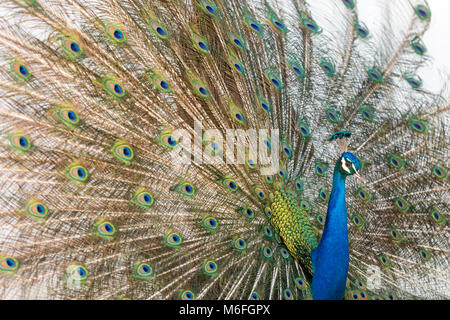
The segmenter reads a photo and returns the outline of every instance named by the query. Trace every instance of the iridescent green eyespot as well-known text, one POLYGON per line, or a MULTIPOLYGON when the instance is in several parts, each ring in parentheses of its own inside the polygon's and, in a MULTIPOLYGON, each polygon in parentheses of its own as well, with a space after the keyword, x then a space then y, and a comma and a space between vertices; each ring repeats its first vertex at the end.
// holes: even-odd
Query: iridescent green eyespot
POLYGON ((176 138, 174 136, 171 130, 163 130, 157 139, 161 146, 167 150, 171 150, 175 148, 178 144, 178 142, 176 138))
POLYGON ((66 269, 66 276, 67 280, 75 284, 78 283, 84 283, 87 279, 89 273, 86 267, 80 264, 70 264, 66 269))
POLYGON ((38 219, 45 219, 49 212, 47 206, 40 201, 34 199, 30 199, 26 204, 24 209, 26 214, 27 214, 32 217, 38 219))
POLYGON ((80 183, 86 183, 89 177, 89 174, 86 168, 77 162, 75 162, 68 165, 65 169, 65 175, 70 179, 74 181, 80 183))
POLYGON ((14 133, 9 136, 9 141, 10 145, 13 149, 22 153, 29 151, 32 146, 32 144, 28 136, 18 132, 14 133))
POLYGON ((367 202, 371 200, 372 200, 372 194, 366 189, 362 187, 360 187, 357 191, 357 196, 358 194, 359 198, 367 202))
POLYGON ((266 71, 265 76, 270 83, 277 89, 280 90, 283 86, 283 84, 279 77, 273 72, 271 71, 266 71))
POLYGON ((374 67, 370 69, 369 68, 367 72, 369 76, 374 82, 379 83, 383 81, 383 75, 381 71, 376 67, 374 67))
POLYGON ((134 267, 133 271, 133 275, 138 279, 143 280, 148 280, 152 278, 153 276, 153 269, 151 265, 147 263, 137 263, 134 267))
POLYGON ((294 296, 292 292, 289 288, 288 288, 283 291, 283 298, 286 300, 294 300, 295 297, 294 296))
POLYGON ((264 245, 261 250, 261 251, 263 258, 267 259, 271 259, 273 255, 273 250, 269 247, 265 245, 264 245))
POLYGON ((157 73, 152 70, 147 70, 146 73, 147 78, 151 81, 158 91, 166 93, 173 91, 166 77, 161 74, 157 73))
POLYGON ((441 179, 446 179, 448 175, 448 173, 447 169, 442 166, 438 165, 434 165, 432 169, 432 173, 437 177, 441 179))
POLYGON ((72 129, 80 125, 81 120, 80 119, 76 110, 70 106, 63 106, 59 107, 55 110, 57 118, 60 121, 70 129, 72 129))
POLYGON ((179 298, 182 300, 193 300, 195 299, 195 295, 192 291, 188 290, 184 290, 179 293, 179 298))
POLYGON ((427 20, 431 17, 431 13, 430 9, 426 6, 422 4, 420 4, 415 7, 415 11, 418 17, 422 20, 427 20))
POLYGON ((105 28, 105 32, 108 37, 114 44, 119 45, 117 44, 122 44, 126 42, 126 38, 123 31, 120 27, 114 25, 110 25, 105 28))
POLYGON ((328 201, 329 197, 329 193, 328 190, 324 189, 325 188, 320 188, 319 191, 319 198, 324 201, 328 201))
POLYGON ((250 207, 246 206, 245 207, 239 208, 238 211, 239 212, 246 218, 250 220, 254 219, 255 213, 250 207))
POLYGON ((182 244, 183 240, 181 236, 176 232, 172 231, 168 231, 165 235, 164 238, 164 242, 167 246, 177 248, 182 244))
POLYGON ((394 199, 394 202, 395 204, 401 211, 406 212, 410 209, 411 205, 410 204, 407 200, 402 197, 398 197, 394 199))
POLYGON ((210 53, 210 49, 207 40, 203 37, 195 33, 192 33, 191 37, 194 48, 196 48, 199 52, 203 53, 208 54, 210 53))
POLYGON ((11 273, 17 271, 17 270, 19 267, 19 260, 13 257, 0 255, 0 271, 8 273, 11 272, 11 273))
POLYGON ((370 121, 374 121, 375 114, 375 110, 373 107, 364 105, 360 107, 360 111, 362 116, 364 120, 370 121))
POLYGON ((83 49, 79 41, 74 38, 69 36, 70 37, 65 37, 61 39, 61 44, 63 51, 67 54, 70 59, 74 60, 81 57, 83 54, 83 49))
POLYGON ((154 198, 151 193, 150 193, 144 189, 138 189, 135 193, 132 199, 133 202, 139 206, 147 209, 151 207, 154 203, 154 198))
POLYGON ((202 219, 201 224, 202 226, 208 230, 212 231, 216 231, 219 225, 217 219, 211 216, 206 216, 202 219))
POLYGON ((125 164, 128 165, 131 163, 134 157, 134 152, 131 146, 125 142, 123 141, 118 141, 112 146, 111 151, 116 158, 125 164))
POLYGON ((26 64, 18 60, 14 60, 11 64, 10 69, 13 74, 18 80, 25 81, 31 78, 32 75, 29 69, 26 64))
POLYGON ((96 235, 99 235, 97 236, 107 239, 113 239, 117 231, 116 227, 110 222, 102 219, 98 220, 100 221, 97 221, 94 227, 96 235))
POLYGON ((207 260, 209 261, 205 261, 202 266, 202 272, 207 275, 210 276, 216 276, 218 272, 218 266, 216 262, 211 260, 207 260))
POLYGON ((181 182, 177 184, 174 188, 171 188, 171 190, 174 190, 180 194, 188 198, 192 198, 195 194, 196 193, 196 189, 193 184, 190 183, 186 181, 182 180, 181 182))
POLYGON ((247 242, 243 239, 239 237, 237 237, 233 239, 232 243, 232 247, 237 250, 240 251, 244 251, 247 247, 247 242))
POLYGON ((159 38, 164 40, 168 38, 168 34, 166 29, 159 21, 151 19, 149 22, 149 24, 151 32, 159 38))

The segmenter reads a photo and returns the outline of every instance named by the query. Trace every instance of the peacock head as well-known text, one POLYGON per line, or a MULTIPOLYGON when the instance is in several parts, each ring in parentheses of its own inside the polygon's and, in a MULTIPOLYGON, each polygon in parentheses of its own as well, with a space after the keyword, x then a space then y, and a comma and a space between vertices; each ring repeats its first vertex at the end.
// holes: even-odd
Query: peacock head
POLYGON ((351 175, 355 175, 359 179, 364 182, 366 180, 359 175, 359 171, 361 168, 361 163, 359 159, 353 154, 347 151, 348 146, 349 142, 349 138, 351 137, 351 133, 347 131, 339 131, 329 137, 329 141, 336 141, 339 147, 343 153, 339 158, 336 163, 336 167, 340 174, 346 177, 351 175))
POLYGON ((353 154, 349 152, 344 152, 338 160, 337 159, 336 165, 341 174, 347 176, 351 175, 355 175, 359 176, 358 172, 361 168, 361 164, 358 158, 353 154))

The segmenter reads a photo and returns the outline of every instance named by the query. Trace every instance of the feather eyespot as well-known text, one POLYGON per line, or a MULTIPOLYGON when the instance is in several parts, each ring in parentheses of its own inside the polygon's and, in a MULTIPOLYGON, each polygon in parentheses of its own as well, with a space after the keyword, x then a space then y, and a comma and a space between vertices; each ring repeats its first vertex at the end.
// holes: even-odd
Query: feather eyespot
POLYGON ((217 230, 219 225, 218 221, 214 217, 208 216, 207 216, 203 218, 201 223, 204 228, 211 231, 215 231, 217 230))
POLYGON ((257 292, 253 292, 250 296, 250 299, 253 300, 260 300, 260 297, 257 292))
POLYGON ((148 209, 152 206, 153 206, 155 200, 154 199, 151 193, 150 193, 144 189, 138 189, 135 193, 132 200, 135 204, 141 207, 148 209))
POLYGON ((431 13, 430 9, 426 6, 422 4, 420 4, 415 7, 415 11, 420 20, 427 20, 431 17, 431 13))
POLYGON ((289 289, 285 289, 283 292, 283 296, 285 300, 293 300, 294 298, 294 296, 291 290, 289 289))
POLYGON ((155 20, 151 20, 150 23, 150 27, 153 33, 159 38, 164 40, 168 38, 168 35, 166 30, 164 26, 159 22, 155 20))
POLYGON ((307 288, 307 284, 305 280, 302 278, 299 277, 295 279, 296 287, 301 290, 303 290, 307 288))
POLYGON ((134 158, 134 153, 133 149, 130 145, 125 142, 121 141, 117 141, 111 148, 111 151, 116 158, 125 164, 129 165, 132 161, 134 158))
POLYGON ((104 81, 104 87, 105 89, 112 97, 117 98, 123 98, 125 95, 126 94, 124 89, 121 84, 121 83, 114 79, 109 78, 104 81))
POLYGON ((202 268, 203 273, 210 276, 216 276, 218 272, 218 266, 216 262, 211 260, 210 260, 203 263, 202 268))
POLYGON ((183 301, 184 300, 194 300, 195 298, 195 296, 193 292, 189 290, 185 290, 180 293, 180 296, 183 301))
POLYGON ((267 259, 271 259, 273 255, 273 252, 271 248, 267 246, 264 245, 262 248, 262 253, 263 257, 267 259))
POLYGON ((117 231, 116 227, 110 222, 101 220, 96 223, 95 227, 95 231, 97 235, 103 238, 105 238, 110 239, 114 237, 117 231))
POLYGON ((111 39, 112 42, 116 44, 120 44, 126 42, 126 38, 123 31, 119 28, 116 26, 110 26, 106 28, 106 32, 107 36, 111 39))
POLYGON ((32 146, 32 144, 29 138, 25 135, 21 133, 14 133, 16 134, 12 134, 9 138, 9 142, 12 148, 20 152, 25 152, 29 151, 32 146))
POLYGON ((134 267, 133 272, 134 276, 138 279, 143 280, 148 280, 152 278, 153 274, 153 269, 151 265, 147 263, 137 263, 134 267))
POLYGON ((86 168, 81 165, 77 163, 71 163, 65 170, 66 176, 70 179, 76 182, 83 183, 87 181, 89 177, 89 174, 86 168))
POLYGON ((19 263, 18 259, 12 257, 4 256, 0 256, 0 271, 7 272, 16 272, 19 267, 19 263))
POLYGON ((334 64, 330 61, 323 59, 322 59, 320 63, 321 68, 323 69, 328 76, 330 76, 334 75, 336 71, 335 68, 334 64))
POLYGON ((86 281, 89 274, 87 268, 82 265, 76 264, 72 264, 67 267, 66 271, 66 275, 68 279, 69 280, 73 282, 71 283, 81 283, 86 281))
POLYGON ((68 58, 74 59, 79 58, 83 53, 82 47, 81 47, 79 42, 72 38, 69 37, 67 38, 62 39, 62 45, 63 51, 70 57, 68 58))
POLYGON ((80 124, 81 120, 79 117, 77 112, 71 107, 67 106, 59 107, 56 111, 57 118, 65 125, 70 129, 74 128, 80 124))
POLYGON ((31 75, 32 75, 27 66, 23 63, 18 61, 14 61, 11 65, 11 70, 14 75, 17 79, 25 81, 26 80, 30 79, 31 75))
POLYGON ((25 206, 25 212, 33 218, 42 219, 46 218, 49 212, 47 206, 42 203, 42 202, 35 200, 30 200, 25 206))
POLYGON ((244 251, 247 247, 247 243, 244 239, 237 237, 239 238, 234 238, 233 241, 232 246, 233 244, 233 248, 239 251, 244 251))
POLYGON ((178 247, 182 244, 183 240, 181 236, 178 233, 170 231, 164 236, 164 241, 167 246, 172 247, 178 247))

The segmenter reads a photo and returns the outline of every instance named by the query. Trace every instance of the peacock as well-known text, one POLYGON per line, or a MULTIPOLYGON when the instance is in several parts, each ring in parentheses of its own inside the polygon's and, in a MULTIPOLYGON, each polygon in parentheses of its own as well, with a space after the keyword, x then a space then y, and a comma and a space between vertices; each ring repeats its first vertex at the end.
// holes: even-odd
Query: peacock
POLYGON ((422 37, 432 21, 428 3, 414 0, 378 3, 379 12, 364 24, 357 8, 367 1, 345 0, 310 1, 304 0, 7 0, 0 3, 0 299, 298 299, 377 300, 450 298, 449 250, 449 95, 446 87, 437 93, 426 89, 418 73, 432 60, 422 37))

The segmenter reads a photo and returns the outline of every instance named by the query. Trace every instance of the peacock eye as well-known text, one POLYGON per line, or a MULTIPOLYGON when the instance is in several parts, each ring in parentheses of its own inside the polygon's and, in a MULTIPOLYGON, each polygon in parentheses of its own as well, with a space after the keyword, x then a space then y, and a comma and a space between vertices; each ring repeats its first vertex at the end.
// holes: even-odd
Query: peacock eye
POLYGON ((352 168, 352 162, 351 162, 347 160, 346 161, 346 165, 348 168, 352 168))

